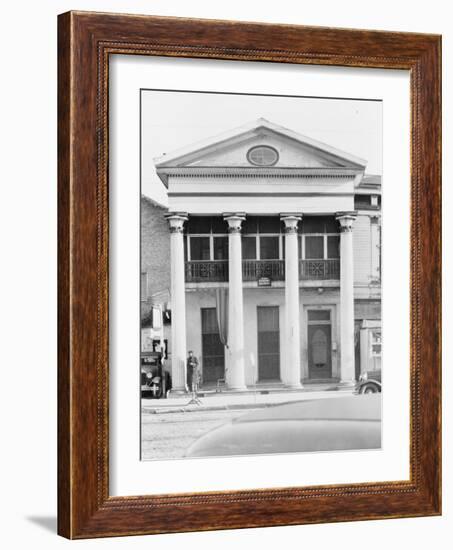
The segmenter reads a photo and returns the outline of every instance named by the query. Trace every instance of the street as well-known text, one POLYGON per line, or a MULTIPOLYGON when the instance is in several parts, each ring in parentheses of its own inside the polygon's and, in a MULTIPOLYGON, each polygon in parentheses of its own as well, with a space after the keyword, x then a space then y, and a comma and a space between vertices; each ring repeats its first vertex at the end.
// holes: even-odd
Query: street
POLYGON ((226 410, 182 412, 167 414, 142 414, 142 460, 157 459, 182 458, 186 449, 191 443, 210 430, 227 422, 231 419, 246 413, 252 409, 246 410, 226 410))
POLYGON ((326 399, 338 397, 347 397, 351 392, 323 391, 309 391, 305 390, 300 392, 286 393, 235 395, 215 395, 202 399, 202 406, 197 410, 192 404, 187 411, 182 410, 187 406, 187 396, 179 398, 155 400, 146 398, 142 400, 142 460, 182 458, 185 451, 191 443, 209 431, 241 415, 265 406, 282 404, 286 402, 309 399, 326 399), (156 414, 159 410, 168 412, 156 414))

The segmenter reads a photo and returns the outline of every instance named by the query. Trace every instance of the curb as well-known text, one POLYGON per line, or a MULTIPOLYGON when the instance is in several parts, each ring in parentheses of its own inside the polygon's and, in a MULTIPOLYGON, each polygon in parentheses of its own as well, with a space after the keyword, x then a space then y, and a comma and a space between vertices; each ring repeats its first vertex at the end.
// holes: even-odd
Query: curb
POLYGON ((248 404, 217 405, 207 406, 202 405, 200 406, 193 405, 181 406, 177 406, 170 408, 154 408, 142 407, 141 412, 144 414, 158 414, 156 415, 189 412, 209 411, 238 410, 245 410, 250 409, 265 408, 277 405, 283 404, 285 403, 252 403, 248 404))

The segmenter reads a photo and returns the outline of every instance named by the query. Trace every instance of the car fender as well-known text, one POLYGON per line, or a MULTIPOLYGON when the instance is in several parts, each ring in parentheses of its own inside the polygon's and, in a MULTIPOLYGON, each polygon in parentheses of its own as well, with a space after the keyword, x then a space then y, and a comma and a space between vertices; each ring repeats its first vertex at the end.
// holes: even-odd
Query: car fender
POLYGON ((372 380, 367 380, 369 381, 365 381, 359 386, 358 391, 358 393, 362 393, 366 387, 375 387, 379 393, 380 392, 382 391, 382 385, 378 381, 372 380))

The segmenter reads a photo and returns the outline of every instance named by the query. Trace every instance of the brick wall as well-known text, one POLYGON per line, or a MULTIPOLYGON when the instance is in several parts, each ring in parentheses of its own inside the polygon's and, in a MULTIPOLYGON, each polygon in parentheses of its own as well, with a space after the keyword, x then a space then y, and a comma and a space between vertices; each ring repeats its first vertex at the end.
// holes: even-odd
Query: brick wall
POLYGON ((141 317, 142 319, 148 315, 153 302, 159 302, 165 294, 169 294, 165 301, 169 301, 170 281, 170 236, 168 223, 164 216, 168 209, 144 196, 141 197, 141 273, 146 273, 146 288, 144 292, 142 288, 142 298, 147 298, 146 301, 142 299, 141 306, 141 317), (152 295, 160 294, 159 299, 153 299, 152 295))

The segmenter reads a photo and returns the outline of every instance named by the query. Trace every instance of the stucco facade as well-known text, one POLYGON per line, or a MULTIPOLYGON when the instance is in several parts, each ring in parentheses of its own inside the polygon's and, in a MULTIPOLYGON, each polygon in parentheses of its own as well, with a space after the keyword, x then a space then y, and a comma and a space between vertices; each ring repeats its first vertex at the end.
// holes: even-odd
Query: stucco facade
POLYGON ((308 382, 322 380, 352 385, 362 369, 371 364, 363 345, 373 350, 373 366, 380 355, 380 239, 381 177, 364 175, 367 162, 259 118, 254 123, 155 160, 156 172, 168 190, 168 212, 142 200, 142 220, 147 221, 147 230, 142 235, 142 272, 155 302, 171 312, 171 332, 168 336, 174 387, 181 392, 185 390, 185 359, 189 349, 199 356, 204 385, 225 384, 227 388, 240 390, 258 384, 297 387, 308 382), (223 325, 219 320, 219 288, 228 296, 223 325), (151 217, 160 218, 153 233, 151 217), (155 257, 159 256, 159 269, 154 270, 155 257))

